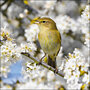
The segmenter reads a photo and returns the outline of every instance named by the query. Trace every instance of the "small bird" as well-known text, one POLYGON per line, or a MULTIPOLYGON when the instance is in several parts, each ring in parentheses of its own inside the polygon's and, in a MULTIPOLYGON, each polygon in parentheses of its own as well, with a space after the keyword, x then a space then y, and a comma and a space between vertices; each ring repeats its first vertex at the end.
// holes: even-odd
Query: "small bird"
POLYGON ((49 65, 56 69, 57 68, 56 61, 56 57, 60 49, 61 45, 61 36, 56 26, 56 24, 52 19, 44 17, 42 18, 38 17, 38 18, 33 19, 32 24, 37 24, 39 27, 40 31, 38 35, 38 39, 42 50, 44 51, 45 55, 43 58, 48 54, 48 65, 49 65))

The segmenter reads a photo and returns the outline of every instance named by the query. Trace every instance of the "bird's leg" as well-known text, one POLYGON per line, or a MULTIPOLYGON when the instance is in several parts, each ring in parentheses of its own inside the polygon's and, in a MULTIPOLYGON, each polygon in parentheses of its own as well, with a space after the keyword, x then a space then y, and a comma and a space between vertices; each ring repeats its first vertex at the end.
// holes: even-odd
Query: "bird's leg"
POLYGON ((56 73, 58 73, 58 69, 56 65, 55 72, 56 73))
POLYGON ((43 63, 42 62, 42 59, 47 55, 45 54, 40 60, 39 64, 43 63))
POLYGON ((57 63, 56 62, 56 58, 55 60, 55 73, 58 73, 57 63))

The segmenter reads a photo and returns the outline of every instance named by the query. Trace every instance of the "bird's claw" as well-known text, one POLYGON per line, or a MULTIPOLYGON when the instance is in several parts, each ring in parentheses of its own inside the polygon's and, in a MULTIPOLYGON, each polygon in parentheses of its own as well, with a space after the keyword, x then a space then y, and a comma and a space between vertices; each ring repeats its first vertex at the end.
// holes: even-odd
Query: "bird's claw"
POLYGON ((40 62, 39 60, 38 65, 41 65, 42 63, 42 59, 40 59, 40 62))

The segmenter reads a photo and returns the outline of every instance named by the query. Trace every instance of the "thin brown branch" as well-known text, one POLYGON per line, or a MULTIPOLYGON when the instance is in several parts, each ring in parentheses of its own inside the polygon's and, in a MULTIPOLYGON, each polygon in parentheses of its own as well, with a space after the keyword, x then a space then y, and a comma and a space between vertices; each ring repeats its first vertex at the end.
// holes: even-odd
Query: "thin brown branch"
MULTIPOLYGON (((55 68, 52 67, 43 62, 42 63, 39 62, 41 61, 32 56, 28 53, 22 53, 24 52, 20 53, 28 57, 32 60, 38 64, 40 63, 40 65, 41 65, 46 68, 54 72, 55 72, 55 68)), ((56 71, 56 74, 62 77, 64 77, 64 75, 62 71, 58 71, 57 73, 56 71)))

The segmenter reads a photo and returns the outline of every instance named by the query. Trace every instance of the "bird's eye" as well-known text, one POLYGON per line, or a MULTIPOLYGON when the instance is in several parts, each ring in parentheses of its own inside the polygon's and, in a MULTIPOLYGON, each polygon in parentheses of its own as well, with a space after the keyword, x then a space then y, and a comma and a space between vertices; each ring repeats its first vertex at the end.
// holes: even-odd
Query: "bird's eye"
POLYGON ((42 23, 46 23, 46 21, 42 21, 42 23))

